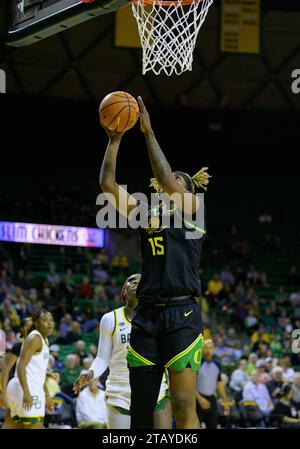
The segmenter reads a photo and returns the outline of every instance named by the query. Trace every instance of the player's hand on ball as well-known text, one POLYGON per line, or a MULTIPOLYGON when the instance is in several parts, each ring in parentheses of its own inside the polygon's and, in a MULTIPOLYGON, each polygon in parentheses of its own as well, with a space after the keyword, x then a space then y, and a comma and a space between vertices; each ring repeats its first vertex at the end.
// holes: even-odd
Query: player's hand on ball
POLYGON ((74 390, 75 394, 79 394, 80 390, 85 386, 89 384, 89 383, 92 378, 91 374, 87 373, 80 376, 75 382, 73 388, 73 392, 74 390))
POLYGON ((140 127, 142 132, 145 133, 150 132, 152 129, 150 118, 149 114, 145 106, 141 97, 140 96, 137 98, 138 102, 140 111, 140 127))
POLYGON ((119 132, 113 131, 107 128, 103 125, 101 121, 100 122, 101 126, 103 127, 107 134, 110 139, 121 139, 124 134, 124 132, 119 132))
POLYGON ((24 393, 23 400, 23 408, 26 410, 30 410, 32 408, 33 402, 32 395, 31 397, 30 393, 26 393, 25 395, 24 393))

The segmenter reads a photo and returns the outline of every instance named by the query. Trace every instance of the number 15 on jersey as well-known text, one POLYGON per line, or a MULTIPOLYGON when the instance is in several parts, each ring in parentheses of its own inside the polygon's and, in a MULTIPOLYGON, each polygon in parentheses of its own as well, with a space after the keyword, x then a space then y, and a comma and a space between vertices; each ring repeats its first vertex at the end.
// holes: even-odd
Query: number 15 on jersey
POLYGON ((148 239, 151 245, 152 251, 153 256, 165 255, 165 251, 163 243, 163 237, 161 236, 162 237, 158 237, 150 238, 148 239))

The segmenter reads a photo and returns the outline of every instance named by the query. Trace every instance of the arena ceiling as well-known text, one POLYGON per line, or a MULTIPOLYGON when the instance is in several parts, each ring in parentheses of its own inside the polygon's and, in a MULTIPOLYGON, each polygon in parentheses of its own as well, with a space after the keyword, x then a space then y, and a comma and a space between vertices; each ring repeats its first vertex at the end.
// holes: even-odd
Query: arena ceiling
POLYGON ((300 95, 293 94, 291 88, 293 69, 300 69, 300 11, 265 11, 262 18, 262 29, 261 54, 257 56, 224 54, 219 52, 219 10, 216 6, 210 11, 205 24, 199 35, 194 56, 193 71, 180 76, 167 77, 141 74, 141 50, 115 47, 114 43, 115 21, 115 13, 103 15, 27 47, 14 48, 1 43, 0 52, 0 68, 7 72, 7 93, 48 97, 62 97, 73 99, 98 101, 109 92, 115 90, 126 90, 135 95, 142 95, 147 102, 162 106, 193 106, 207 108, 292 110, 300 110, 300 95))

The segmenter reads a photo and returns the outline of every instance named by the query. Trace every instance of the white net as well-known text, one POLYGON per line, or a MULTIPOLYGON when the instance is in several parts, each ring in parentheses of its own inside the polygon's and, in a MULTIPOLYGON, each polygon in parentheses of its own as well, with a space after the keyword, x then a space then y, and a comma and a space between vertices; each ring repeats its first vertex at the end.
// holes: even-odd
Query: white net
POLYGON ((213 0, 176 0, 172 1, 154 0, 133 0, 132 5, 133 13, 137 22, 143 53, 143 75, 148 71, 153 71, 158 76, 162 71, 169 76, 173 74, 179 75, 185 71, 192 70, 193 54, 198 34, 213 0))

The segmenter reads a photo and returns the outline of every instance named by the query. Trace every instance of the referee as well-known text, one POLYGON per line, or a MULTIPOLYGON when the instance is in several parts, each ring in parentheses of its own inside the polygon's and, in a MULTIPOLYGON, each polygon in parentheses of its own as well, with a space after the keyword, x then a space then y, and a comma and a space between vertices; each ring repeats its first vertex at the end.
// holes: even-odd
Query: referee
POLYGON ((217 429, 218 417, 217 402, 215 394, 217 389, 222 399, 222 405, 224 409, 224 415, 228 415, 230 410, 228 404, 225 385, 221 377, 221 369, 218 363, 217 364, 213 358, 215 348, 212 340, 206 340, 204 344, 203 353, 203 361, 197 377, 197 412, 200 423, 204 422, 207 429, 217 429))

